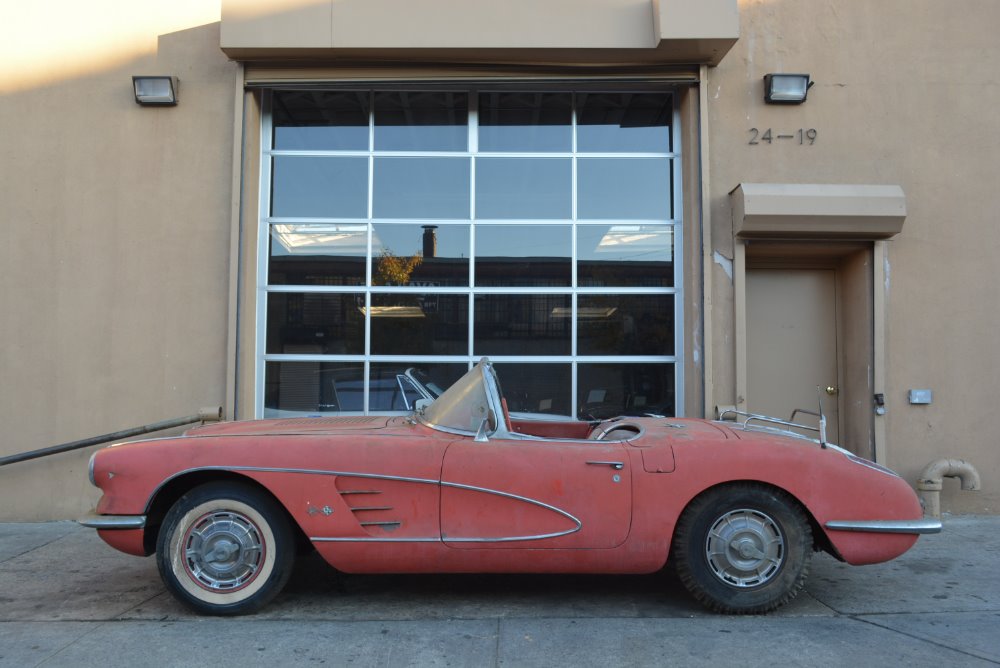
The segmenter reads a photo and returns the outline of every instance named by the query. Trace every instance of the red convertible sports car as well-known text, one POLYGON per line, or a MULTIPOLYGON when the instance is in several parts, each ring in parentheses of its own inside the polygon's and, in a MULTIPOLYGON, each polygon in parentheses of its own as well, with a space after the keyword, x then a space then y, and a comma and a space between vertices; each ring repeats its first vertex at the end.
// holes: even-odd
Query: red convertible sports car
POLYGON ((915 491, 892 471, 829 444, 764 427, 681 418, 616 418, 598 422, 511 420, 493 367, 485 358, 434 402, 423 400, 411 416, 349 416, 233 422, 194 428, 182 436, 113 445, 96 452, 90 463, 91 481, 104 491, 96 511, 81 521, 110 545, 134 556, 156 553, 159 570, 169 591, 201 614, 239 614, 255 611, 278 594, 289 577, 298 547, 312 545, 335 568, 348 573, 651 573, 672 560, 683 583, 698 601, 724 613, 765 613, 792 599, 804 585, 812 552, 818 548, 854 565, 894 559, 913 545, 919 534, 940 531, 940 521, 924 519, 915 491))

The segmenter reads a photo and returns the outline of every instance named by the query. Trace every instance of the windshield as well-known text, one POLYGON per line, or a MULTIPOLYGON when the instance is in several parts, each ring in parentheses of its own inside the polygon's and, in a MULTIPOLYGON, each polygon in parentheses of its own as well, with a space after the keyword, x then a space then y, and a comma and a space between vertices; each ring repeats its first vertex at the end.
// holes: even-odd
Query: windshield
POLYGON ((411 367, 406 370, 405 375, 408 379, 427 392, 428 398, 436 398, 443 394, 444 390, 431 380, 430 376, 422 369, 411 367))
POLYGON ((488 362, 480 362, 423 410, 422 420, 432 426, 476 434, 484 418, 489 419, 489 430, 495 429, 495 418, 490 410, 488 397, 484 381, 484 370, 489 368, 488 362))

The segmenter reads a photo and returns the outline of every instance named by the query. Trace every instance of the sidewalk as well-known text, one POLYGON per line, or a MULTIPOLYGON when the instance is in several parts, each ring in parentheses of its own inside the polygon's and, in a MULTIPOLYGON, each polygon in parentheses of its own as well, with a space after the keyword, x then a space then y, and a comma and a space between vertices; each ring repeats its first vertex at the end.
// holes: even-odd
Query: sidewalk
POLYGON ((0 524, 0 666, 200 666, 204 665, 453 666, 689 666, 737 664, 741 666, 961 666, 1000 665, 1000 516, 945 517, 942 534, 921 537, 916 547, 895 562, 867 567, 848 567, 823 554, 815 555, 805 592, 789 605, 766 617, 729 617, 710 614, 692 601, 672 576, 354 576, 337 574, 314 555, 300 560, 287 590, 259 615, 228 619, 197 617, 175 602, 162 588, 153 558, 141 559, 116 552, 75 523, 0 524))

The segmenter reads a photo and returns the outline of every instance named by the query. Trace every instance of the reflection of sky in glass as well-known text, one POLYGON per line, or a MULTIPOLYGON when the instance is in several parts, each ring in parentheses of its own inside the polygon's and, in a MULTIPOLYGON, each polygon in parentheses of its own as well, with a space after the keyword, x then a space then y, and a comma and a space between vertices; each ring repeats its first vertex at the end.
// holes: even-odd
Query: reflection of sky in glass
MULTIPOLYGON (((374 223, 375 238, 373 242, 373 255, 377 256, 384 249, 398 256, 411 256, 423 252, 424 228, 418 223, 374 223)), ((436 256, 440 258, 470 258, 469 245, 469 225, 438 225, 434 232, 436 239, 436 256)))
POLYGON ((485 152, 568 152, 572 149, 571 103, 572 97, 569 93, 511 92, 480 93, 479 100, 479 128, 478 132, 479 150, 485 152))
POLYGON ((476 229, 476 255, 479 260, 489 257, 494 258, 569 258, 571 254, 571 230, 570 226, 542 225, 511 225, 478 225, 476 229))
POLYGON ((468 129, 464 126, 377 126, 375 130, 375 149, 379 151, 462 151, 466 149, 468 129))
POLYGON ((280 150, 367 150, 369 142, 369 93, 365 91, 275 91, 272 100, 274 135, 274 148, 280 150))
POLYGON ((628 219, 669 220, 671 216, 671 189, 670 158, 580 158, 578 162, 578 218, 583 219, 628 219))
POLYGON ((363 127, 348 128, 343 126, 329 127, 274 127, 274 133, 275 150, 368 150, 369 129, 367 123, 363 127))
POLYGON ((669 124, 672 114, 672 97, 666 93, 643 94, 631 93, 591 93, 578 95, 577 150, 581 152, 670 152, 670 131, 669 124))
POLYGON ((477 286, 569 286, 571 282, 571 227, 548 225, 478 225, 476 229, 476 253, 475 278, 477 286))
POLYGON ((375 150, 400 151, 465 151, 468 143, 467 113, 468 95, 463 92, 381 92, 375 94, 375 150))
POLYGON ((587 125, 578 127, 578 152, 642 152, 646 153, 659 152, 669 152, 670 138, 669 128, 652 128, 648 127, 624 128, 614 125, 587 125))
POLYGON ((273 160, 272 215, 276 217, 326 217, 367 218, 368 158, 361 157, 275 156, 273 160))
POLYGON ((570 159, 536 158, 478 158, 476 164, 476 216, 481 219, 566 219, 571 217, 572 179, 572 164, 570 159))
POLYGON ((436 218, 467 219, 469 215, 470 165, 468 158, 444 158, 402 157, 398 158, 376 158, 374 168, 374 217, 379 218, 436 218))

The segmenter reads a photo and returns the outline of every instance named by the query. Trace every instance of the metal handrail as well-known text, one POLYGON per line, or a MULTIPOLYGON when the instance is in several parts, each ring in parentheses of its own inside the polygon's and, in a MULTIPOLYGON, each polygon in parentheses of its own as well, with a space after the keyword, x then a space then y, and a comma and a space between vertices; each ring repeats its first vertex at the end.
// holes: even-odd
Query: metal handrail
POLYGON ((198 414, 167 420, 80 440, 8 456, 0 457, 0 466, 30 460, 83 448, 90 446, 124 439, 144 434, 163 430, 198 422, 208 422, 221 421, 223 414, 221 407, 202 408, 198 414))

